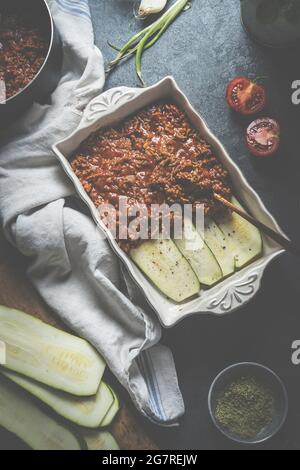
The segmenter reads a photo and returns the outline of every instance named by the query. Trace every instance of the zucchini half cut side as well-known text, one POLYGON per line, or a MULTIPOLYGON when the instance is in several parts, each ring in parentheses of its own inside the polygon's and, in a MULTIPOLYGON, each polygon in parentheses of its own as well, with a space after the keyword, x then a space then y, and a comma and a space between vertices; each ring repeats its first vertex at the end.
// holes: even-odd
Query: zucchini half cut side
MULTIPOLYGON (((220 229, 225 235, 229 241, 235 262, 235 269, 238 270, 244 267, 252 262, 256 259, 261 256, 263 249, 263 241, 261 233, 257 228, 234 212, 216 220, 217 223, 220 229)), ((233 196, 232 203, 238 207, 244 210, 238 201, 233 196)))
POLYGON ((6 344, 6 368, 19 373, 52 387, 77 396, 90 396, 95 395, 99 387, 105 368, 104 361, 91 345, 84 340, 57 329, 29 315, 0 305, 0 339, 6 344))
POLYGON ((210 249, 205 243, 190 219, 185 218, 184 225, 184 236, 182 240, 174 240, 177 247, 190 264, 198 278, 200 283, 210 287, 216 284, 224 277, 220 266, 216 258, 210 249))
POLYGON ((114 397, 110 388, 102 381, 100 385, 97 394, 92 397, 76 397, 66 393, 52 389, 47 386, 27 378, 11 371, 5 370, 1 370, 2 374, 41 401, 47 405, 58 414, 70 421, 81 426, 89 428, 96 428, 100 426, 104 418, 114 402, 114 397))
POLYGON ((4 377, 0 377, 0 426, 1 426, 18 437, 34 450, 81 450, 83 447, 77 437, 68 429, 46 413, 41 409, 30 399, 29 395, 16 385, 9 381, 4 377))
POLYGON ((160 238, 159 240, 144 241, 139 247, 131 250, 130 257, 141 270, 153 283, 162 293, 172 300, 179 303, 192 297, 200 293, 200 284, 196 275, 187 261, 180 252, 172 240, 160 238))
POLYGON ((109 432, 93 431, 87 431, 83 433, 83 438, 87 444, 88 450, 113 450, 117 451, 121 449, 120 448, 114 437, 109 432))
POLYGON ((101 423, 101 427, 107 427, 111 425, 116 416, 120 409, 120 403, 118 398, 114 391, 108 386, 114 398, 113 404, 112 405, 105 416, 102 422, 101 423))

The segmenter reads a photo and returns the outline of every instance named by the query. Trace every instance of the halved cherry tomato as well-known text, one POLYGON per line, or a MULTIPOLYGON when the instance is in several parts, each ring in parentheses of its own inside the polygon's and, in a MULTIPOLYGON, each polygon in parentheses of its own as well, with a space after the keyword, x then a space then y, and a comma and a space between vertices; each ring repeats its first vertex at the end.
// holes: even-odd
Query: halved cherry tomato
POLYGON ((266 104, 266 91, 264 86, 255 83, 245 77, 237 77, 230 82, 227 87, 226 94, 226 99, 229 106, 236 111, 242 114, 247 115, 252 115, 257 113, 263 110, 266 104))
POLYGON ((251 153, 256 156, 267 157, 272 155, 277 152, 280 144, 280 126, 278 122, 273 119, 269 118, 261 118, 252 122, 249 126, 246 132, 247 145, 251 153))

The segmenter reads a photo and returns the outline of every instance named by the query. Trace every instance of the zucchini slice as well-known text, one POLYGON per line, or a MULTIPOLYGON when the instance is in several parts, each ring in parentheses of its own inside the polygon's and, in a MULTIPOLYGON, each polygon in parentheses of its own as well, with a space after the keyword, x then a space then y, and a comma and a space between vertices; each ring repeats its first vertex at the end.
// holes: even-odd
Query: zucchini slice
POLYGON ((31 394, 46 404, 58 414, 72 422, 88 428, 96 428, 100 426, 108 411, 114 403, 115 398, 110 388, 102 381, 100 385, 97 394, 92 397, 76 397, 60 391, 52 389, 47 386, 34 381, 11 371, 1 370, 2 374, 31 394))
POLYGON ((0 426, 1 426, 17 436, 22 440, 30 447, 35 450, 81 450, 82 448, 80 441, 71 431, 47 414, 41 409, 30 399, 29 395, 16 385, 9 381, 4 377, 0 377, 0 426))
POLYGON ((108 432, 91 431, 87 431, 82 435, 85 441, 89 450, 113 450, 117 451, 121 449, 120 448, 114 437, 108 432))
POLYGON ((101 427, 107 427, 111 425, 113 421, 120 409, 120 403, 118 398, 114 391, 109 387, 111 392, 113 395, 114 399, 113 403, 111 407, 108 411, 106 415, 101 423, 101 427))
POLYGON ((177 247, 190 264, 202 285, 211 286, 222 280, 223 274, 220 266, 212 252, 204 242, 197 230, 190 219, 185 219, 184 226, 184 236, 182 240, 174 240, 177 247))
POLYGON ((105 368, 105 363, 98 353, 84 340, 57 329, 31 316, 19 311, 0 306, 0 339, 6 344, 6 368, 14 371, 57 389, 64 391, 77 396, 90 396, 95 395, 99 387, 105 368))
MULTIPOLYGON (((230 244, 235 262, 235 269, 237 270, 242 268, 256 259, 262 254, 263 246, 263 241, 261 233, 257 228, 241 217, 237 213, 232 213, 217 220, 218 225, 221 230, 230 241, 230 244)), ((243 210, 243 208, 235 198, 232 198, 232 203, 243 210)))
POLYGON ((234 254, 232 250, 231 244, 226 235, 224 234, 213 220, 209 220, 209 222, 205 228, 205 241, 208 246, 216 258, 221 268, 224 277, 227 277, 231 275, 235 272, 235 263, 234 254))
POLYGON ((131 250, 130 255, 132 259, 136 264, 161 292, 171 299, 176 302, 181 302, 198 294, 200 290, 200 284, 196 275, 187 261, 180 252, 173 241, 162 238, 158 240, 145 241, 137 248, 131 250))

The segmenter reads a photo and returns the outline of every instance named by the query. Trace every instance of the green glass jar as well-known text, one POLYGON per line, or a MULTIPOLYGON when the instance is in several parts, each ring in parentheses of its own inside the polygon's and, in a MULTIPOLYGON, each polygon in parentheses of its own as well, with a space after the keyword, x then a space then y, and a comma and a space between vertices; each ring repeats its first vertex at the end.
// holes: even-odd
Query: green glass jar
POLYGON ((275 47, 288 47, 293 46, 300 42, 300 0, 241 0, 242 21, 246 29, 255 40, 264 45, 275 47))

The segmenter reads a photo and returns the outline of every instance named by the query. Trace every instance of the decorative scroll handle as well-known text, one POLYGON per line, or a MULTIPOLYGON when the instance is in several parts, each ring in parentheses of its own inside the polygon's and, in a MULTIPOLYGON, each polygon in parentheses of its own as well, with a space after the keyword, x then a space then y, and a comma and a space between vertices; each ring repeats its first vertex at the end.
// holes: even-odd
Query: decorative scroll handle
POLYGON ((83 125, 90 125, 104 115, 109 114, 128 102, 135 98, 141 94, 143 90, 133 88, 119 87, 107 91, 95 98, 89 103, 84 112, 83 119, 83 125))
POLYGON ((263 270, 258 270, 251 273, 247 273, 243 280, 237 281, 230 286, 220 292, 220 294, 213 299, 209 301, 207 306, 207 310, 213 313, 220 314, 224 314, 237 308, 242 306, 241 305, 248 302, 255 296, 259 289, 262 276, 263 276, 263 270))

